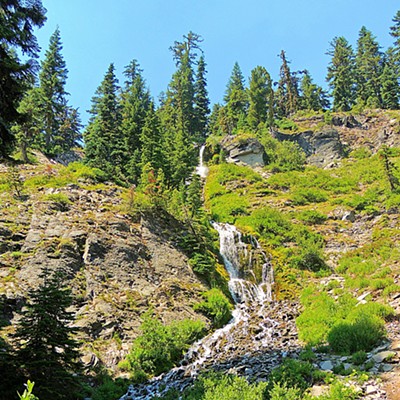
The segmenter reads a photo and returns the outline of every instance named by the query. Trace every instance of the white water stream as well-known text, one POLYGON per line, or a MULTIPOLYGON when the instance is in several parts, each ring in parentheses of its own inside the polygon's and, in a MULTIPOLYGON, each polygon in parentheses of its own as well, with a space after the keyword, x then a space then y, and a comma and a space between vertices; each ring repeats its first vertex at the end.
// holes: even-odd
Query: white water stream
MULTIPOLYGON (((272 299, 271 288, 273 281, 273 273, 272 266, 268 258, 255 238, 249 236, 246 241, 234 225, 213 222, 213 227, 218 231, 220 240, 220 253, 229 276, 229 289, 235 302, 235 307, 232 313, 232 319, 227 325, 195 343, 186 354, 180 366, 142 385, 130 386, 127 393, 119 400, 148 400, 166 393, 170 388, 175 388, 181 391, 191 384, 200 371, 206 367, 234 358, 241 354, 237 346, 245 345, 253 351, 262 350, 268 346, 272 333, 276 327, 276 322, 267 317, 266 307, 272 299), (253 323, 256 318, 257 331, 249 332, 249 322, 253 323), (260 275, 257 280, 254 270, 256 265, 260 275)), ((196 173, 205 178, 208 170, 203 164, 204 145, 200 152, 200 163, 196 173)))
POLYGON ((202 145, 199 152, 199 164, 196 168, 196 173, 202 178, 206 178, 208 174, 208 168, 205 164, 204 166, 204 157, 205 145, 202 145))

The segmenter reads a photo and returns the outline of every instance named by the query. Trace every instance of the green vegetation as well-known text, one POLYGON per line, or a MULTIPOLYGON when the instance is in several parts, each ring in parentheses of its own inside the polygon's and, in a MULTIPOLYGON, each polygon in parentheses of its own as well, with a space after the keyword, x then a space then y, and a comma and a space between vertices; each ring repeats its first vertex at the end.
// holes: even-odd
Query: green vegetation
POLYGON ((232 306, 226 296, 217 288, 214 288, 202 294, 205 300, 200 303, 196 304, 194 307, 195 310, 203 312, 207 316, 213 321, 213 326, 218 329, 225 325, 232 317, 231 312, 232 306))
POLYGON ((385 336, 384 325, 384 320, 392 315, 393 311, 390 307, 371 302, 365 304, 357 305, 357 300, 348 294, 340 296, 336 301, 328 293, 321 291, 316 287, 312 286, 304 290, 301 298, 304 309, 303 313, 298 317, 296 321, 299 331, 299 338, 310 345, 320 345, 325 343, 329 343, 331 350, 336 353, 343 354, 351 354, 361 351, 369 351, 375 345, 385 336))
POLYGON ((158 375, 170 369, 179 362, 185 351, 187 351, 190 345, 205 333, 205 326, 203 322, 199 321, 185 320, 171 323, 170 325, 164 325, 156 318, 147 313, 144 317, 141 327, 142 334, 135 339, 131 350, 127 358, 127 362, 122 363, 120 366, 130 371, 134 382, 142 382, 153 376, 158 375))

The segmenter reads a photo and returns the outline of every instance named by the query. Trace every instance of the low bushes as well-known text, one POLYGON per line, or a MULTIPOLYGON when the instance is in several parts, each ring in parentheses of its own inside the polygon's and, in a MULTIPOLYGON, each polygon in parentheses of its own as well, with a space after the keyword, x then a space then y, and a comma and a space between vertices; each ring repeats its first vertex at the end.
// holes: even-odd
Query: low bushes
POLYGON ((141 327, 142 335, 135 339, 131 350, 126 361, 119 366, 124 369, 128 369, 132 374, 132 378, 134 382, 142 382, 148 379, 149 377, 158 375, 172 368, 181 358, 188 349, 192 343, 199 339, 205 332, 205 326, 203 322, 198 320, 194 321, 190 320, 186 320, 175 322, 169 325, 164 325, 157 319, 146 313, 141 327))
POLYGON ((212 319, 214 328, 220 328, 226 324, 232 317, 231 311, 232 307, 227 297, 217 288, 214 288, 202 294, 205 300, 198 304, 194 306, 195 310, 203 312, 207 316, 212 319))
POLYGON ((384 319, 392 315, 393 311, 390 307, 375 303, 369 303, 357 306, 357 300, 349 295, 341 296, 337 301, 324 292, 319 292, 316 287, 310 287, 303 292, 302 298, 302 302, 305 308, 302 314, 298 317, 296 321, 299 331, 299 335, 300 339, 311 345, 319 345, 328 342, 332 351, 341 354, 350 354, 360 351, 369 351, 385 336, 384 323, 384 319))

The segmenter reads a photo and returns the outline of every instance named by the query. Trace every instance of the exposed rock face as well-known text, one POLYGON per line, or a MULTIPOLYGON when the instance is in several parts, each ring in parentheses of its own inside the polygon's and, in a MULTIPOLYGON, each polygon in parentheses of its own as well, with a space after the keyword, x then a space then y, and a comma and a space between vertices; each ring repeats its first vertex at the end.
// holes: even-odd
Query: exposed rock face
POLYGON ((38 277, 43 267, 65 271, 75 297, 76 324, 80 329, 80 339, 91 345, 83 349, 86 364, 98 363, 97 354, 107 367, 113 367, 126 355, 132 341, 139 333, 140 315, 152 306, 166 323, 186 318, 207 319, 193 311, 192 305, 201 300, 201 293, 207 289, 189 267, 187 258, 178 245, 178 234, 182 234, 183 229, 179 222, 166 215, 143 216, 139 223, 135 223, 125 214, 117 212, 121 209, 120 189, 111 186, 105 189, 89 190, 74 184, 62 189, 48 189, 52 194, 63 193, 72 202, 61 210, 55 203, 32 199, 19 205, 18 217, 3 215, 0 221, 0 246, 3 252, 10 251, 19 252, 15 257, 10 253, 4 254, 0 259, 0 298, 2 317, 13 323, 17 312, 23 305, 28 290, 39 285, 38 277), (122 339, 122 345, 113 339, 116 335, 122 339), (91 351, 96 350, 96 357, 91 351))
POLYGON ((328 128, 321 131, 314 132, 312 131, 307 131, 296 134, 287 134, 275 131, 272 132, 273 137, 281 141, 288 140, 297 143, 306 154, 309 163, 320 167, 324 167, 341 158, 344 156, 345 152, 337 130, 328 128))
POLYGON ((221 146, 223 150, 227 153, 227 161, 233 163, 244 165, 248 165, 252 167, 258 167, 266 165, 264 160, 265 156, 264 148, 258 140, 254 138, 249 138, 245 140, 239 140, 234 136, 226 136, 221 142, 221 146))

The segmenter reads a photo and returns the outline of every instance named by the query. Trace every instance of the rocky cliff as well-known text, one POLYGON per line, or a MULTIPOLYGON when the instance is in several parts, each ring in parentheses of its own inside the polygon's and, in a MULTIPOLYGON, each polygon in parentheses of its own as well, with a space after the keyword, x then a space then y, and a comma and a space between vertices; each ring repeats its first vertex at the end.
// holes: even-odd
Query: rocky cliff
MULTIPOLYGON (((0 300, 4 318, 9 325, 6 331, 11 331, 18 312, 25 303, 27 290, 39 286, 38 277, 43 267, 65 271, 75 297, 74 311, 76 315, 76 324, 80 329, 80 338, 83 342, 83 359, 87 365, 100 363, 113 368, 126 355, 132 341, 138 334, 138 328, 141 322, 140 315, 152 306, 165 322, 187 318, 206 319, 193 311, 192 305, 200 300, 200 294, 207 289, 189 267, 187 258, 178 245, 178 239, 185 231, 181 224, 166 214, 142 215, 139 221, 134 222, 124 210, 121 198, 121 189, 110 184, 95 185, 89 181, 82 181, 57 188, 50 188, 40 185, 26 193, 24 201, 12 199, 9 192, 2 192, 0 207, 0 300)), ((43 173, 42 166, 26 167, 21 171, 22 179, 31 179, 43 173)), ((3 165, 1 170, 4 175, 7 167, 3 165)), ((53 168, 52 174, 57 175, 57 168, 53 168)))

